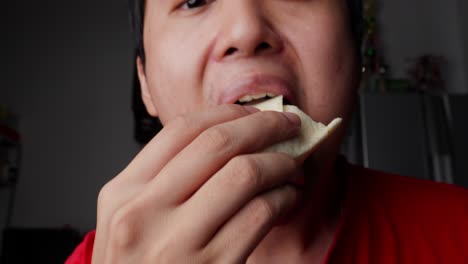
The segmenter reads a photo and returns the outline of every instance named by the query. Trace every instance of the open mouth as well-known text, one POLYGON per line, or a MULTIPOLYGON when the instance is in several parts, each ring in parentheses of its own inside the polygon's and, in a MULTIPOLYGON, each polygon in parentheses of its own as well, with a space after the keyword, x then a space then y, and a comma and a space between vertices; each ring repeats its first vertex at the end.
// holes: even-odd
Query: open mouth
MULTIPOLYGON (((252 105, 257 104, 277 96, 276 94, 272 93, 260 93, 262 94, 250 95, 245 95, 238 99, 235 103, 235 104, 244 105, 252 105)), ((287 99, 283 97, 283 104, 286 105, 290 104, 290 103, 287 99)))

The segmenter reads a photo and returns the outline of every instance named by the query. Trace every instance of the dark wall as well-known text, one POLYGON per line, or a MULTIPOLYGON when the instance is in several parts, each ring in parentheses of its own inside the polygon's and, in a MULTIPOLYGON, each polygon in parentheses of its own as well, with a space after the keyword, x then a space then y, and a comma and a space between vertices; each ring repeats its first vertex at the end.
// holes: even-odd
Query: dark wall
POLYGON ((33 227, 55 227, 69 224, 82 230, 94 229, 97 194, 102 185, 119 172, 139 149, 133 139, 133 119, 131 109, 131 91, 133 68, 133 49, 128 21, 126 1, 95 1, 91 0, 69 1, 50 0, 46 1, 7 1, 5 24, 6 39, 2 44, 2 53, 7 60, 1 65, 7 69, 2 71, 0 103, 8 105, 20 116, 20 129, 23 135, 23 156, 12 222, 14 226, 33 227))

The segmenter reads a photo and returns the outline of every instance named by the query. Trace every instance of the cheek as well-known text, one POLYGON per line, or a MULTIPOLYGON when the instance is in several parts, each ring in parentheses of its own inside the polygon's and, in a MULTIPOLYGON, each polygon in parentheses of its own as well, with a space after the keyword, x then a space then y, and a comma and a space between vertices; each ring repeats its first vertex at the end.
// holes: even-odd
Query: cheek
MULTIPOLYGON (((178 115, 187 113, 200 108, 203 95, 201 91, 200 77, 200 63, 203 56, 203 50, 195 48, 202 46, 200 42, 203 38, 200 38, 200 34, 196 35, 196 33, 190 34, 182 33, 182 30, 160 30, 149 32, 146 49, 147 61, 147 71, 148 85, 151 92, 152 98, 161 120, 164 123, 178 115)), ((166 25, 167 29, 172 27, 166 25)))
POLYGON ((291 41, 294 45, 300 65, 301 77, 300 83, 303 83, 301 98, 304 110, 313 118, 319 121, 327 123, 335 117, 339 116, 343 117, 347 115, 350 110, 353 99, 354 88, 355 84, 355 62, 354 51, 347 26, 342 19, 334 19, 334 17, 344 17, 336 15, 337 16, 318 17, 314 19, 308 27, 298 27, 296 32, 290 36, 291 41))

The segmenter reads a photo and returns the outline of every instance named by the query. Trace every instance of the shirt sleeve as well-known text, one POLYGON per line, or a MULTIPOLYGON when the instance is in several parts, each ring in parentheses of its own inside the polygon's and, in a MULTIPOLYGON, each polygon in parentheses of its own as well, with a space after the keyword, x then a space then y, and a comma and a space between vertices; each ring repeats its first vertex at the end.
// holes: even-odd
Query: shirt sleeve
POLYGON ((89 233, 85 236, 83 240, 75 249, 65 262, 65 264, 91 264, 92 260, 92 256, 95 236, 95 230, 89 233))

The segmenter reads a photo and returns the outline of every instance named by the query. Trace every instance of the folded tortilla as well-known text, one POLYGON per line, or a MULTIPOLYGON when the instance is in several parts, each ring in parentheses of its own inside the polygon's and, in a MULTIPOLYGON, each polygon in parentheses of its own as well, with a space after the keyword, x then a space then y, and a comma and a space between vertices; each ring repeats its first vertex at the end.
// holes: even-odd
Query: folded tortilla
POLYGON ((283 96, 278 96, 268 100, 252 105, 263 111, 291 112, 297 114, 301 120, 301 128, 298 136, 275 144, 263 150, 265 152, 279 152, 288 154, 298 161, 302 162, 329 136, 337 129, 343 120, 340 118, 336 118, 330 122, 327 126, 319 122, 313 120, 296 106, 292 105, 283 105, 283 96))

